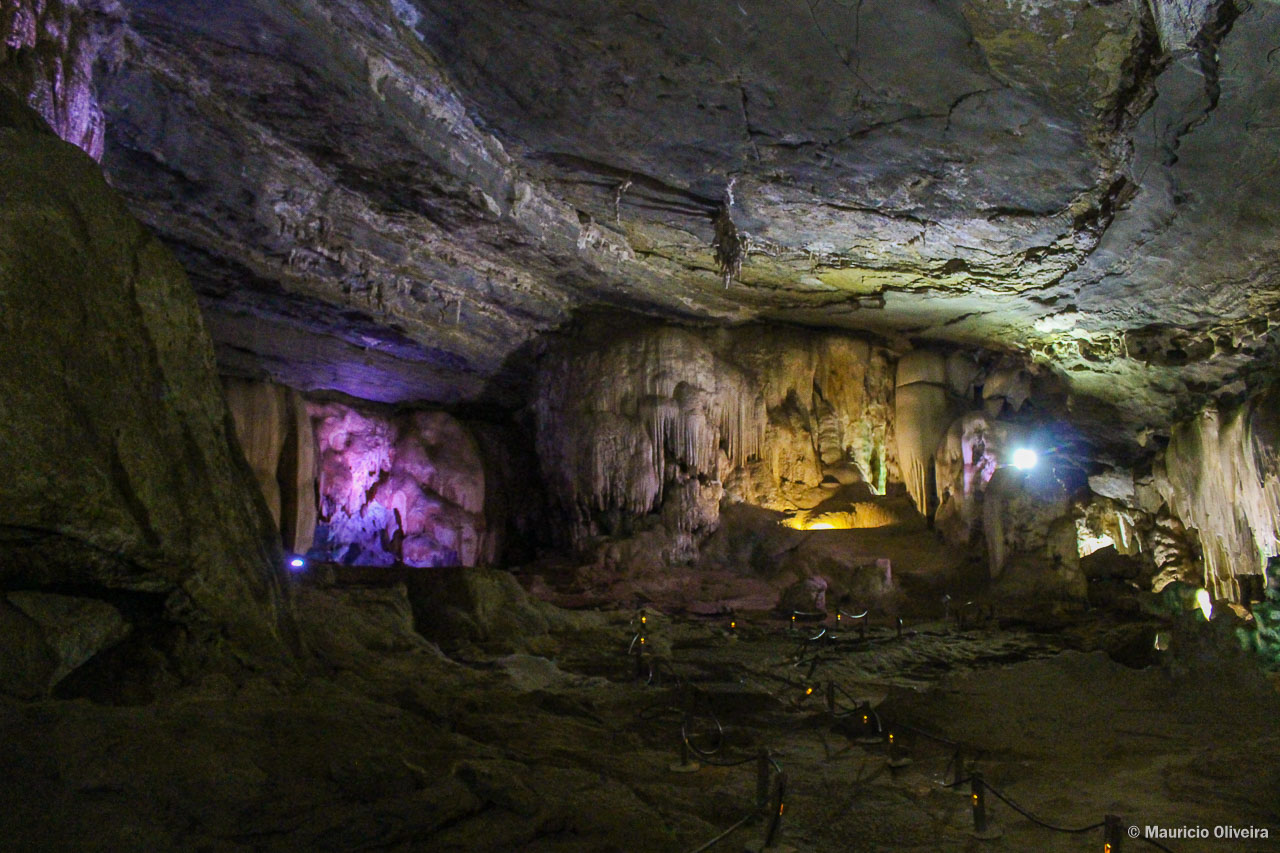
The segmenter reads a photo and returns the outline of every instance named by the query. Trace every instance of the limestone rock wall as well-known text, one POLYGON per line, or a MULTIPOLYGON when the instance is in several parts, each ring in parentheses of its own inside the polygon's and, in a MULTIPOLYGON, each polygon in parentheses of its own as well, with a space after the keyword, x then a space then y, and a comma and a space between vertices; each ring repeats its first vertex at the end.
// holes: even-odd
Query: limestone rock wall
POLYGON ((448 413, 421 411, 402 413, 329 402, 309 404, 317 450, 319 519, 313 553, 325 559, 357 565, 390 565, 399 561, 411 566, 471 566, 494 559, 494 540, 485 533, 485 470, 476 441, 465 427, 448 413))
POLYGON ((982 498, 995 472, 1010 451, 1010 432, 1018 430, 1009 424, 991 420, 982 411, 963 414, 951 424, 934 454, 934 466, 938 505, 935 521, 936 529, 948 542, 960 546, 971 544, 981 531, 982 519, 982 498))
POLYGON ((986 539, 992 580, 998 593, 1007 598, 1029 600, 1084 599, 1087 584, 1080 567, 1071 485, 1051 469, 1024 471, 1005 466, 997 470, 989 483, 983 504, 983 530, 986 539))
POLYGON ((89 156, 46 132, 35 131, 34 115, 0 86, 0 420, 0 585, 9 590, 77 589, 87 596, 122 589, 163 599, 163 618, 201 636, 229 636, 235 645, 256 655, 276 657, 291 644, 292 624, 280 583, 281 551, 271 521, 231 435, 230 418, 217 379, 211 346, 186 276, 167 250, 132 218, 89 156))
POLYGON ((102 53, 116 50, 116 32, 123 13, 116 0, 6 0, 0 7, 0 85, 6 85, 42 116, 59 136, 84 150, 97 161, 102 157, 105 132, 103 114, 95 96, 93 86, 94 64, 102 53))
POLYGON ((306 403, 297 391, 271 383, 224 377, 223 385, 241 447, 280 531, 283 545, 291 553, 304 554, 311 548, 316 525, 316 482, 315 439, 306 403))
POLYGON ((1269 558, 1280 553, 1280 397, 1274 388, 1249 399, 1244 405, 1224 411, 1209 407, 1194 418, 1175 425, 1161 465, 1157 468, 1156 484, 1174 516, 1197 535, 1203 560, 1204 584, 1216 598, 1239 599, 1238 576, 1263 574, 1269 558))
POLYGON ((844 482, 867 482, 880 492, 898 475, 892 445, 892 364, 888 353, 850 334, 804 335, 784 329, 755 327, 711 332, 655 325, 635 328, 621 337, 587 331, 552 352, 542 365, 536 402, 538 456, 553 499, 569 522, 575 542, 600 533, 628 533, 634 520, 656 512, 671 532, 704 533, 715 529, 721 497, 782 509, 829 476, 844 482))

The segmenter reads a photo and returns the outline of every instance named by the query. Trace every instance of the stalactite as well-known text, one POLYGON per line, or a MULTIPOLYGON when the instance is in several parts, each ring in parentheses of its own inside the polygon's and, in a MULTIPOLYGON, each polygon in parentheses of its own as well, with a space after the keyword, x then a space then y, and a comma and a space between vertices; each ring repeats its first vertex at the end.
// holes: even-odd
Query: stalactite
POLYGON ((594 513, 619 510, 635 517, 656 510, 673 479, 717 479, 722 447, 735 468, 760 451, 766 414, 755 380, 735 365, 715 354, 697 334, 669 327, 646 330, 585 352, 562 353, 552 358, 544 371, 537 406, 539 455, 554 492, 582 520, 594 513))
POLYGON ((254 473, 264 498, 281 533, 283 546, 291 552, 304 553, 311 547, 316 523, 315 485, 317 476, 313 435, 305 404, 296 390, 266 382, 226 378, 222 384, 243 453, 254 473))
POLYGON ((575 539, 613 525, 613 513, 637 517, 660 510, 669 529, 688 534, 714 524, 722 486, 732 477, 731 499, 750 500, 785 509, 784 489, 816 489, 828 472, 844 482, 861 480, 882 491, 891 470, 893 366, 883 351, 847 334, 816 335, 754 326, 731 330, 703 331, 653 326, 619 337, 616 333, 588 334, 548 356, 541 372, 537 406, 539 459, 552 492, 576 527, 575 539))
POLYGON ((929 515, 934 489, 934 456, 952 420, 952 411, 947 398, 945 358, 936 353, 918 350, 907 354, 898 362, 895 398, 897 444, 903 479, 918 510, 923 514, 929 515))

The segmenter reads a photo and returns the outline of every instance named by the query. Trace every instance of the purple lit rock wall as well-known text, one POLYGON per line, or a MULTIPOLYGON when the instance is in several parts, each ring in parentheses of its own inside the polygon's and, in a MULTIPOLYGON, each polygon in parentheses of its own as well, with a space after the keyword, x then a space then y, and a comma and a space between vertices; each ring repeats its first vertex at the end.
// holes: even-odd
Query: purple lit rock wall
POLYGON ((93 89, 94 64, 106 51, 114 51, 123 13, 116 0, 5 0, 0 6, 0 84, 6 85, 38 112, 59 136, 84 150, 97 161, 103 156, 104 119, 93 89))
POLYGON ((494 539, 485 533, 485 469, 474 437, 460 422, 444 412, 380 413, 359 410, 340 403, 314 403, 309 406, 316 439, 319 495, 319 522, 312 554, 323 559, 357 565, 470 566, 493 559, 494 539))

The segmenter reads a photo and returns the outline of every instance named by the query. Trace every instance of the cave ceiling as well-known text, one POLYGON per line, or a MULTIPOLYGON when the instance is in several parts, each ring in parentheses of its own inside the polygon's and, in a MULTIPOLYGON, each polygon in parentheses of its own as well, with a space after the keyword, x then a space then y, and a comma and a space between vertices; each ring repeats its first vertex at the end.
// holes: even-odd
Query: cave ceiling
POLYGON ((1077 412, 1131 438, 1205 395, 1238 393, 1274 352, 1270 326, 1280 304, 1280 6, 1270 2, 1046 2, 1042 0, 597 0, 226 0, 124 0, 120 34, 97 81, 108 127, 104 167, 138 214, 174 248, 195 281, 224 369, 375 399, 516 404, 532 347, 583 309, 620 309, 687 322, 737 323, 761 320, 871 331, 903 346, 939 342, 1020 352, 1064 377, 1077 412), (741 271, 726 285, 715 256, 717 216, 746 241, 741 271))

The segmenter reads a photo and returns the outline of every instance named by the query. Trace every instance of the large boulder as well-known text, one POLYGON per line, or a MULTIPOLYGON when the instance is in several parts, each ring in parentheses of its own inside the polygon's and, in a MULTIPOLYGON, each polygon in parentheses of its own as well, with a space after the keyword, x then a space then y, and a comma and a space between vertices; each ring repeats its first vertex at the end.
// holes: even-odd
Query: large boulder
POLYGON ((166 595, 166 617, 209 636, 226 633, 239 648, 274 657, 288 648, 291 631, 281 591, 281 551, 272 522, 234 438, 215 370, 212 349, 186 276, 167 250, 130 215, 88 155, 54 137, 16 98, 0 87, 0 420, 0 585, 9 590, 74 589, 89 597, 101 590, 132 590, 166 595))

